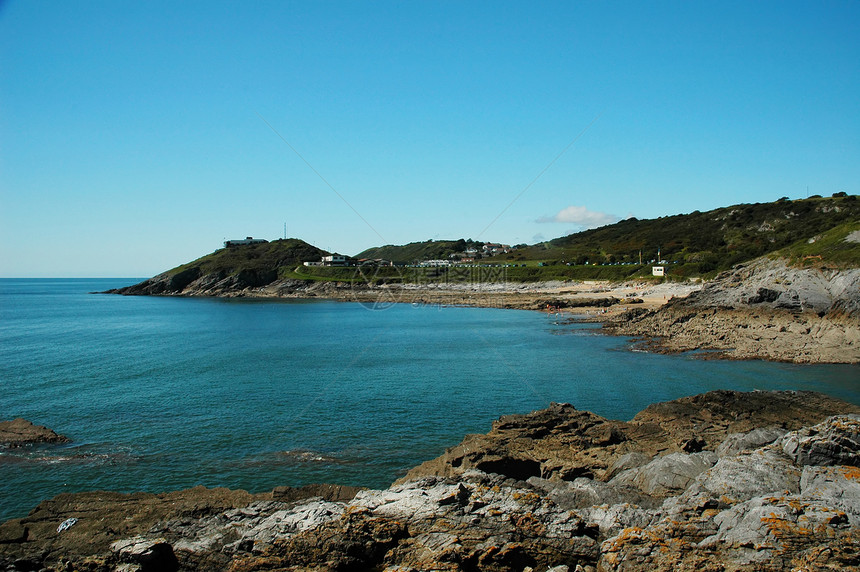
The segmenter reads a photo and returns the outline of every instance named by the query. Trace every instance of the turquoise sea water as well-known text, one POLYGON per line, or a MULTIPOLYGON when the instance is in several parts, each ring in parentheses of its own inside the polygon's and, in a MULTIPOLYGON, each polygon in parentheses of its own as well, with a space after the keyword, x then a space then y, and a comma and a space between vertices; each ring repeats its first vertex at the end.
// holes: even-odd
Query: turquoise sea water
POLYGON ((628 419, 648 404, 715 389, 815 389, 860 404, 860 368, 853 366, 799 366, 762 362, 703 361, 690 356, 666 356, 630 351, 628 340, 600 335, 594 325, 560 324, 540 312, 402 305, 372 311, 359 304, 325 301, 266 301, 112 296, 88 293, 131 284, 137 280, 5 280, 0 280, 0 419, 23 417, 71 437, 72 445, 0 451, 0 521, 24 515, 40 501, 63 492, 103 490, 158 492, 200 485, 265 491, 277 486, 324 482, 383 487, 423 460, 435 457, 470 432, 485 432, 499 415, 532 411, 560 400, 611 418, 628 419))

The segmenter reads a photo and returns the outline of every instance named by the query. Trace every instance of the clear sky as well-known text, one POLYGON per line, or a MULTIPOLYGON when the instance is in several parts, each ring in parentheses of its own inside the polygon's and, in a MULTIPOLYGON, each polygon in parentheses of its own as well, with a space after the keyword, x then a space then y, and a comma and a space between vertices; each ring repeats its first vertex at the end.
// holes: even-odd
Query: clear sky
POLYGON ((327 250, 353 255, 370 246, 456 238, 530 244, 627 217, 650 218, 750 202, 860 191, 860 2, 724 1, 645 2, 281 1, 276 2, 8 0, 0 4, 0 276, 149 276, 218 249, 225 238, 260 237, 298 237, 327 250))

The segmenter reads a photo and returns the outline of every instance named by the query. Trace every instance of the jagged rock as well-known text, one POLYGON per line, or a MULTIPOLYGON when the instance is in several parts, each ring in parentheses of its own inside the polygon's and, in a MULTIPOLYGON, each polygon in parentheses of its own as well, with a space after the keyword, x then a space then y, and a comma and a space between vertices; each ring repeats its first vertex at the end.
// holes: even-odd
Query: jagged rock
POLYGON ((0 446, 13 447, 18 447, 29 444, 40 443, 65 443, 69 441, 67 437, 56 433, 52 430, 40 425, 36 425, 29 421, 21 418, 17 418, 10 421, 0 421, 0 446))
POLYGON ((531 477, 556 478, 571 480, 583 476, 594 476, 604 470, 616 451, 621 451, 625 440, 624 423, 605 419, 592 413, 576 410, 571 404, 553 404, 548 409, 525 415, 504 416, 493 424, 493 429, 488 435, 468 435, 460 445, 450 449, 441 457, 412 469, 399 483, 429 475, 454 476, 470 468, 523 481, 531 477))
POLYGON ((604 480, 609 480, 618 474, 626 470, 637 468, 647 464, 652 460, 651 456, 638 451, 634 451, 620 456, 610 465, 603 476, 604 480))
POLYGON ((730 434, 716 450, 717 454, 721 457, 726 456, 732 456, 740 453, 758 448, 771 443, 784 436, 788 430, 778 426, 771 426, 756 429, 746 432, 730 434))
POLYGON ((835 417, 829 420, 824 431, 815 428, 807 429, 785 436, 782 441, 782 451, 799 465, 845 465, 860 466, 860 416, 856 415, 835 417))
POLYGON ((586 507, 578 511, 590 526, 597 526, 601 536, 605 538, 613 537, 628 528, 643 528, 647 526, 654 520, 655 512, 652 508, 647 508, 634 504, 624 503, 609 506, 605 504, 586 507))
MULTIPOLYGON (((788 495, 776 494, 750 499, 716 515, 713 520, 719 527, 718 532, 699 543, 702 548, 717 548, 739 565, 779 562, 781 556, 787 552, 795 558, 801 554, 823 545, 832 546, 836 543, 858 538, 856 524, 841 510, 833 506, 832 498, 827 500, 819 493, 825 493, 828 488, 809 488, 804 495, 788 495)), ((848 492, 847 498, 853 499, 849 508, 856 514, 860 507, 860 495, 850 495, 857 490, 839 488, 842 493, 848 492)), ((856 483, 846 480, 845 485, 857 487, 856 483)))
MULTIPOLYGON (((602 570, 671 569, 679 566, 721 569, 786 570, 805 566, 838 568, 860 564, 860 526, 860 472, 853 466, 801 466, 783 453, 780 441, 734 457, 724 457, 711 469, 701 474, 693 485, 681 495, 667 500, 653 515, 650 524, 625 528, 602 544, 599 566, 602 570)), ((841 416, 830 418, 821 424, 789 433, 782 442, 801 442, 806 435, 826 436, 818 444, 823 450, 830 450, 855 428, 844 421, 853 417, 841 416)))
POLYGON ((614 505, 626 503, 648 506, 654 504, 652 499, 630 486, 618 485, 581 477, 571 481, 552 481, 533 477, 528 480, 528 484, 543 492, 546 496, 561 508, 570 510, 579 509, 596 505, 614 505))
MULTIPOLYGON (((405 570, 458 570, 468 566, 483 570, 522 569, 527 566, 546 568, 552 565, 594 562, 597 555, 596 528, 592 528, 573 513, 561 510, 551 501, 529 489, 513 486, 503 478, 471 470, 458 481, 432 477, 397 485, 385 491, 363 491, 347 505, 342 519, 275 545, 261 557, 284 567, 293 566, 315 567, 375 566, 405 570), (331 550, 335 547, 350 559, 331 563, 331 550)), ((244 566, 260 566, 260 557, 236 565, 235 570, 253 569, 244 566)))
POLYGON ((577 410, 569 404, 552 404, 548 409, 525 415, 506 416, 500 419, 486 435, 468 435, 462 443, 447 450, 442 456, 413 468, 399 483, 427 476, 455 476, 470 468, 501 474, 522 481, 534 476, 546 479, 571 481, 580 477, 608 480, 620 471, 616 463, 629 463, 656 455, 680 451, 683 443, 696 436, 705 441, 705 449, 713 451, 731 434, 776 425, 789 430, 816 423, 838 411, 860 413, 860 407, 849 405, 824 395, 810 392, 750 392, 717 391, 649 406, 627 423, 604 419, 591 413, 577 410))
POLYGON ((799 491, 801 471, 773 447, 743 453, 734 457, 723 457, 709 470, 700 475, 685 493, 684 498, 691 498, 695 496, 705 494, 710 498, 717 498, 724 502, 734 503, 747 500, 755 496, 775 491, 789 491, 795 493, 799 491))
POLYGON ((855 467, 838 466, 818 467, 806 466, 803 470, 800 483, 800 497, 804 500, 820 500, 829 507, 838 511, 844 511, 851 526, 860 528, 860 471, 855 467))
POLYGON ((718 459, 716 454, 709 451, 691 454, 679 453, 674 453, 656 458, 644 466, 624 471, 613 478, 609 483, 615 487, 626 486, 636 488, 646 495, 658 497, 664 497, 681 492, 700 474, 714 465, 718 459))
MULTIPOLYGON (((162 538, 150 539, 138 536, 117 541, 110 545, 111 550, 116 553, 120 562, 134 564, 140 572, 174 572, 179 569, 179 563, 171 545, 162 538)), ((134 568, 126 567, 126 571, 134 568)))
POLYGON ((290 502, 307 498, 318 496, 328 501, 348 501, 355 497, 357 493, 364 489, 364 487, 358 487, 328 484, 311 484, 296 488, 287 486, 275 487, 272 492, 273 499, 282 502, 290 502))

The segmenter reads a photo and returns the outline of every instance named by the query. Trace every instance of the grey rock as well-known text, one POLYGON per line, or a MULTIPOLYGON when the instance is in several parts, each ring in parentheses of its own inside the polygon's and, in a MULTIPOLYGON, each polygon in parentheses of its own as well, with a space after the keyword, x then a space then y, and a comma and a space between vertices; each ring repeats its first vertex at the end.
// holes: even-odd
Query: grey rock
POLYGON ((682 492, 700 474, 714 465, 718 459, 716 453, 709 451, 690 454, 676 453, 662 456, 641 467, 624 471, 609 481, 609 484, 616 486, 631 486, 637 488, 647 495, 661 497, 682 492))
POLYGON ((728 435, 716 450, 718 456, 723 457, 736 455, 740 453, 758 448, 771 443, 784 436, 788 431, 782 427, 774 426, 757 428, 745 433, 735 433, 728 435))
POLYGON ((614 323, 606 325, 610 330, 623 335, 646 336, 650 348, 672 353, 703 349, 720 350, 718 355, 738 359, 767 359, 800 363, 860 363, 860 269, 797 268, 783 260, 764 257, 722 274, 699 290, 682 299, 671 300, 657 311, 624 314, 614 323))
POLYGON ((705 307, 735 307, 743 305, 761 305, 778 308, 828 311, 837 301, 857 298, 857 293, 860 288, 860 269, 834 270, 792 267, 784 260, 774 260, 764 257, 736 268, 706 285, 698 292, 691 294, 690 301, 705 307))
POLYGON ((645 465, 651 461, 652 457, 642 452, 635 451, 624 454, 614 461, 608 468, 603 477, 604 480, 608 481, 618 474, 626 470, 636 468, 645 465))
POLYGON ((860 466, 860 416, 856 415, 833 416, 824 423, 787 434, 781 441, 782 450, 798 465, 843 465, 860 466))
POLYGON ((162 538, 148 539, 138 536, 117 541, 111 545, 111 549, 117 554, 120 562, 139 566, 141 570, 158 570, 164 572, 173 572, 179 569, 179 562, 170 544, 162 538))
POLYGON ((833 509, 833 517, 839 519, 838 511, 843 511, 851 527, 860 527, 860 472, 855 468, 843 466, 831 467, 814 467, 808 466, 803 469, 800 482, 800 500, 808 502, 820 502, 826 507, 833 509))
POLYGON ((621 484, 611 484, 582 477, 576 479, 572 481, 553 481, 532 477, 527 482, 544 493, 551 500, 562 509, 573 510, 598 505, 613 505, 627 503, 650 506, 656 505, 653 499, 641 493, 638 489, 621 484))
POLYGON ((723 457, 710 469, 702 473, 685 493, 683 498, 688 499, 703 495, 730 503, 742 502, 760 495, 777 491, 799 492, 801 471, 796 467, 774 447, 760 449, 733 457, 723 457))
POLYGON ((607 481, 583 477, 562 481, 562 471, 552 470, 523 482, 505 473, 489 474, 468 465, 455 474, 427 475, 398 483, 385 490, 345 491, 330 487, 303 490, 282 488, 276 495, 199 488, 185 492, 125 495, 105 492, 63 495, 41 504, 29 517, 0 525, 0 568, 55 569, 121 570, 128 572, 183 569, 246 572, 269 570, 530 570, 639 570, 848 569, 855 565, 860 537, 860 468, 849 464, 857 454, 858 415, 826 416, 855 406, 822 402, 813 394, 715 392, 649 408, 628 424, 604 422, 561 405, 537 415, 506 418, 498 426, 498 443, 487 443, 500 459, 557 458, 550 466, 587 469, 591 475, 615 475, 607 481), (646 453, 673 451, 694 435, 720 451, 675 452, 649 459, 646 453), (57 524, 72 516, 80 521, 58 536, 57 524), (776 422, 796 430, 780 438, 776 422), (318 490, 331 498, 302 498, 318 490), (514 438, 517 449, 501 448, 514 438), (613 430, 626 434, 615 440, 613 430))
POLYGON ((654 521, 659 512, 655 510, 643 508, 632 504, 625 503, 610 506, 606 505, 599 505, 585 508, 577 512, 590 524, 597 527, 603 537, 610 538, 620 533, 625 529, 633 527, 638 528, 644 528, 654 521))

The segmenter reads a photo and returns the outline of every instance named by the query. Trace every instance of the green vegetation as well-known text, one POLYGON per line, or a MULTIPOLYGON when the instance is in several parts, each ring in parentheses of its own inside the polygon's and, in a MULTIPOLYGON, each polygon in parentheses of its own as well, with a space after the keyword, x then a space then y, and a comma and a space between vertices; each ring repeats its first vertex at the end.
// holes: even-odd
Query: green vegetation
POLYGON ((400 246, 390 245, 371 248, 355 255, 355 259, 383 259, 391 261, 397 264, 410 264, 423 260, 429 260, 448 259, 451 254, 460 253, 471 247, 481 251, 484 242, 475 242, 469 239, 415 242, 400 246))
POLYGON ((792 264, 803 266, 825 266, 841 268, 860 267, 860 221, 854 221, 845 223, 818 235, 797 242, 779 251, 773 255, 788 258, 792 264))
POLYGON ((507 279, 516 282, 530 282, 556 280, 601 280, 620 281, 636 277, 642 278, 651 276, 651 266, 625 265, 608 266, 586 265, 550 265, 542 267, 533 266, 521 267, 513 267, 505 269, 507 279))
POLYGON ((697 211, 687 215, 678 215, 649 220, 628 219, 615 224, 555 239, 494 258, 492 262, 528 263, 537 260, 550 264, 569 263, 579 266, 585 264, 638 264, 640 259, 647 264, 658 258, 670 262, 672 276, 709 275, 822 233, 836 226, 860 220, 860 203, 854 195, 826 198, 814 198, 792 201, 785 199, 770 203, 736 205, 702 213, 697 211))
POLYGON ((287 239, 258 244, 243 245, 220 249, 212 253, 168 271, 171 276, 197 268, 200 274, 221 274, 225 276, 236 275, 246 272, 273 274, 279 276, 299 266, 306 260, 318 260, 328 253, 299 239, 287 239))

